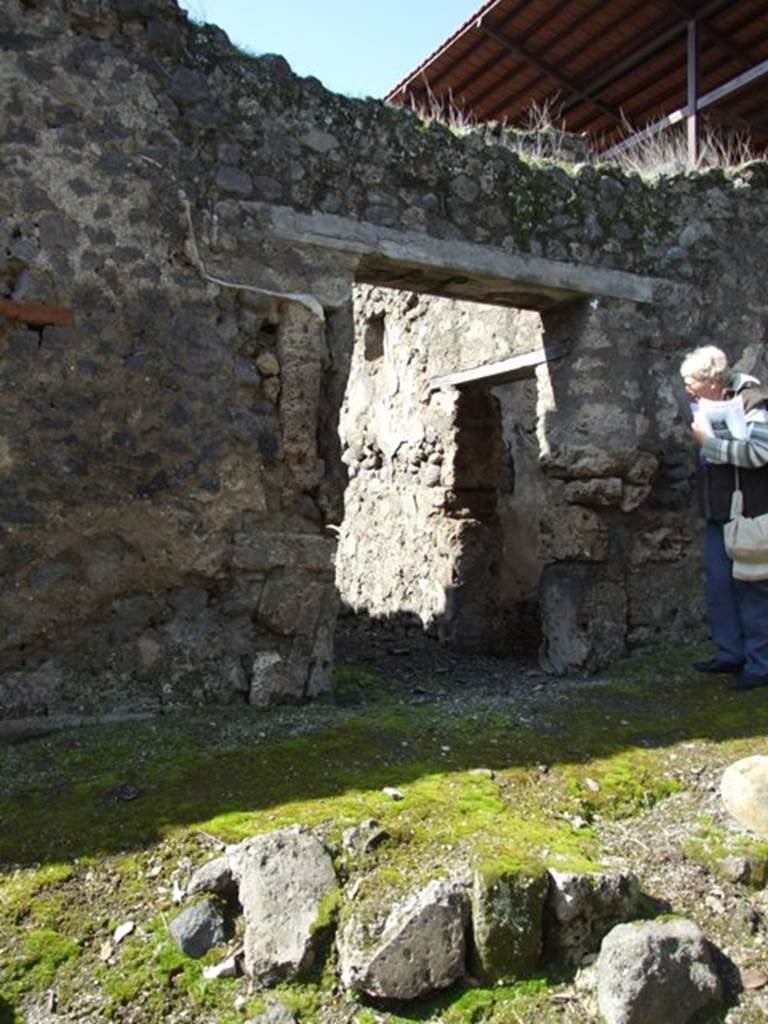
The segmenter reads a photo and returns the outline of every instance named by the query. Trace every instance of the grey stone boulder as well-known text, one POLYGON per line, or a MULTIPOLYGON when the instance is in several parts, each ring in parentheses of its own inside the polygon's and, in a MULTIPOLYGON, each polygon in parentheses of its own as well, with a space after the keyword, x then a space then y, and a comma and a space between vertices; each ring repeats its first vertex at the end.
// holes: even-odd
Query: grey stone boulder
POLYGON ((322 843, 311 833, 299 827, 292 827, 246 840, 228 853, 233 875, 239 887, 239 898, 245 916, 244 961, 245 972, 264 985, 273 985, 282 980, 293 978, 314 964, 323 935, 328 906, 334 902, 339 890, 331 857, 322 843))
POLYGON ((365 901, 351 911, 338 936, 339 968, 344 987, 378 998, 410 1000, 450 985, 465 972, 466 943, 465 934, 469 912, 469 900, 465 884, 455 879, 441 879, 433 881, 393 906, 382 920, 365 901))
POLYGON ((216 894, 228 899, 234 898, 237 894, 237 887, 232 875, 231 865, 227 856, 222 856, 204 864, 193 873, 187 886, 187 894, 192 895, 203 892, 216 894))
POLYGON ((605 1024, 689 1024, 722 1000, 721 982, 715 970, 709 946, 699 927, 692 920, 676 920, 636 922, 616 926, 604 939, 596 966, 598 1006, 605 1024))
POLYGON ((548 874, 543 870, 536 874, 521 872, 507 872, 490 876, 481 869, 476 869, 473 878, 471 901, 471 913, 475 960, 472 971, 489 984, 508 983, 532 971, 540 957, 542 946, 544 904, 548 889, 548 874))
POLYGON ((751 830, 764 838, 768 838, 768 755, 755 755, 740 760, 732 764, 724 771, 721 781, 721 797, 728 812, 741 826, 751 830))
POLYGON ((581 873, 550 870, 544 921, 546 954, 548 958, 567 965, 578 966, 586 955, 596 952, 602 939, 616 925, 641 916, 642 894, 637 878, 628 871, 581 873))
POLYGON ((193 958, 200 958, 213 948, 224 943, 231 937, 233 929, 217 899, 210 898, 185 908, 174 918, 169 927, 172 936, 184 954, 193 958))

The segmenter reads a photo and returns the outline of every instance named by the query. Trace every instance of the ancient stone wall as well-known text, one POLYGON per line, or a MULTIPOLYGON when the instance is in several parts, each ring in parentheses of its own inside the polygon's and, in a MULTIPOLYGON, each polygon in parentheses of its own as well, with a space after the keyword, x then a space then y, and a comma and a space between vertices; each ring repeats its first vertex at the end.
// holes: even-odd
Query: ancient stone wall
MULTIPOLYGON (((683 342, 665 335, 664 318, 681 312, 657 307, 649 318, 634 306, 595 302, 544 315, 544 325, 536 314, 378 290, 358 292, 357 343, 341 426, 351 478, 336 568, 341 597, 353 608, 405 629, 427 628, 445 641, 482 649, 511 650, 531 643, 532 611, 542 619, 542 664, 556 671, 595 666, 632 648, 699 636, 703 617, 699 524, 689 499, 693 456, 684 438, 685 408, 675 374, 684 350, 711 338, 741 357, 744 369, 764 374, 764 343, 736 347, 713 320, 707 333, 683 342), (493 388, 498 408, 466 447, 473 476, 467 483, 475 502, 456 503, 456 458, 462 442, 457 413, 463 388, 431 389, 428 382, 456 366, 471 367, 537 348, 543 342, 565 344, 568 355, 534 371, 529 381, 493 388), (375 361, 364 354, 373 331, 378 339, 375 361), (493 431, 502 426, 502 451, 493 431), (412 389, 400 391, 403 378, 412 389)), ((720 291, 720 316, 726 316, 731 300, 720 291)))
MULTIPOLYGON (((192 242, 183 200, 205 186, 198 176, 231 141, 210 139, 208 157, 198 155, 218 116, 204 79, 190 68, 170 69, 189 28, 171 3, 148 21, 139 13, 152 5, 12 6, 24 30, 11 23, 0 91, 5 98, 1 238, 3 294, 18 300, 59 303, 75 310, 74 329, 0 321, 0 378, 2 382, 0 712, 11 717, 125 711, 192 701, 269 703, 274 697, 299 699, 328 690, 334 617, 333 538, 324 531, 325 513, 340 500, 325 469, 321 422, 327 413, 333 328, 305 306, 207 282, 189 253, 192 242)), ((223 194, 238 186, 234 172, 218 169, 223 194)))
MULTIPOLYGON (((195 701, 299 699, 328 689, 334 609, 332 525, 340 520, 344 482, 337 425, 353 343, 352 282, 392 283, 404 259, 410 283, 458 296, 509 302, 510 292, 545 294, 544 339, 568 343, 569 355, 538 377, 537 456, 558 513, 541 526, 541 605, 553 668, 589 665, 700 618, 687 478, 691 466, 674 376, 681 351, 707 339, 722 343, 750 369, 764 370, 768 169, 763 165, 648 184, 610 169, 527 162, 509 149, 504 132, 457 134, 381 104, 331 96, 315 79, 298 80, 280 57, 244 57, 217 30, 191 25, 172 0, 7 0, 0 10, 0 299, 72 308, 75 327, 49 327, 31 314, 0 318, 0 715, 76 714, 195 701)), ((480 507, 492 492, 474 486, 460 433, 487 436, 493 403, 477 393, 464 399, 436 393, 429 412, 458 433, 453 454, 426 430, 386 456, 421 485, 406 492, 425 531, 437 496, 443 504, 435 530, 462 536, 461 550, 489 550, 497 525, 480 507), (456 492, 454 509, 444 503, 441 488, 456 492)), ((437 608, 453 578, 432 544, 426 558, 436 564, 413 608, 437 608)), ((485 642, 482 621, 463 600, 449 630, 467 643, 485 642)), ((421 355, 398 369, 401 393, 422 401, 421 355)), ((495 569, 473 560, 477 593, 495 569)), ((359 464, 376 471, 378 433, 359 464)), ((372 361, 380 341, 369 323, 372 361)))

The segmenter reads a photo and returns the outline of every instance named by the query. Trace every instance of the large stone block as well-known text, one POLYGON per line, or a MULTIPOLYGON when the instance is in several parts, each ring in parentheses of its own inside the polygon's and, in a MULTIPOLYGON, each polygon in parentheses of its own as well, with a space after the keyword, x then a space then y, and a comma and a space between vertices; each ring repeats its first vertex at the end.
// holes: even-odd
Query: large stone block
POLYGON ((569 503, 593 507, 601 507, 620 506, 622 502, 624 487, 622 480, 616 477, 578 480, 568 482, 564 489, 564 497, 569 503))
POLYGON ((209 898, 186 908, 171 921, 168 929, 181 950, 188 956, 199 959, 211 949, 223 943, 231 936, 233 929, 219 901, 209 898))
POLYGON ((279 635, 313 635, 327 597, 328 586, 314 581, 310 575, 304 573, 284 571, 269 578, 265 583, 258 609, 258 622, 279 635))
POLYGON ((630 872, 603 872, 579 873, 550 870, 545 913, 546 955, 557 962, 575 967, 580 965, 584 957, 597 951, 604 936, 618 924, 626 922, 640 915, 642 907, 642 895, 638 879, 630 872))
POLYGON ((488 984, 505 984, 532 973, 540 957, 542 945, 544 903, 548 887, 548 875, 543 869, 537 874, 521 871, 488 872, 478 868, 474 873, 471 897, 471 917, 475 959, 474 972, 488 984))
POLYGON ((228 855, 246 922, 245 941, 245 971, 263 985, 273 985, 282 980, 293 978, 313 965, 323 936, 319 925, 324 921, 324 908, 334 899, 338 885, 330 855, 319 840, 297 826, 244 841, 228 855))
POLYGON ((345 986, 378 998, 410 1000, 450 985, 465 971, 465 930, 468 917, 468 897, 463 884, 443 879, 431 882, 423 889, 412 894, 391 908, 379 927, 365 920, 372 908, 354 906, 338 937, 340 973, 345 986))
POLYGON ((754 755, 738 761, 728 766, 723 774, 721 781, 721 795, 725 806, 731 816, 742 826, 753 831, 763 838, 768 838, 768 755, 754 755))
POLYGON ((598 514, 590 509, 577 506, 556 507, 542 510, 540 525, 539 556, 543 562, 577 561, 590 562, 602 562, 608 557, 608 533, 605 525, 598 514))
POLYGON ((599 1008, 606 1024, 649 1024, 653 1022, 668 1024, 691 1024, 716 1008, 722 999, 721 981, 715 969, 709 946, 699 927, 693 921, 679 920, 636 922, 618 925, 604 940, 597 963, 597 991, 599 1008))
POLYGON ((628 572, 626 577, 628 641, 631 646, 647 646, 660 643, 678 642, 683 638, 704 639, 706 612, 704 587, 700 572, 681 573, 679 563, 668 562, 664 564, 652 563, 628 572))

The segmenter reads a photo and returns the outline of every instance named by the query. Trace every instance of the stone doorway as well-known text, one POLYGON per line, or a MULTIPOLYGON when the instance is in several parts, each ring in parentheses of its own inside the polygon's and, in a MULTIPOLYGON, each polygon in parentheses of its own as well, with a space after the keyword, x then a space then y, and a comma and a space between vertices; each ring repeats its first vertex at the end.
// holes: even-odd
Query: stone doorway
POLYGON ((523 378, 497 385, 484 381, 459 387, 442 387, 434 383, 446 370, 484 364, 541 346, 542 326, 538 313, 360 285, 355 292, 355 348, 340 424, 343 457, 349 476, 337 563, 337 582, 344 606, 403 634, 425 634, 462 651, 535 654, 540 642, 537 607, 540 566, 537 553, 539 504, 543 493, 537 462, 535 369, 530 366, 523 378))

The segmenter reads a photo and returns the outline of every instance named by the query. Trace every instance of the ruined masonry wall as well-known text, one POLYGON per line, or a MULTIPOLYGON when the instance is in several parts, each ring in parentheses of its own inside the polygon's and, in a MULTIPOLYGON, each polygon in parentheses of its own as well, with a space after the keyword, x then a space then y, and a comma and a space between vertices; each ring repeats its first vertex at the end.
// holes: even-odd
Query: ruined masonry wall
MULTIPOLYGON (((244 57, 218 30, 191 25, 172 0, 7 0, 0 10, 0 297, 72 307, 74 329, 0 322, 0 716, 15 717, 137 710, 182 702, 302 699, 328 689, 335 604, 331 525, 340 521, 345 476, 336 427, 355 335, 351 295, 357 256, 270 237, 264 204, 537 256, 663 277, 685 292, 659 291, 655 306, 595 299, 544 323, 550 338, 567 337, 572 355, 538 385, 539 463, 568 507, 549 529, 541 594, 553 667, 587 666, 625 649, 628 635, 653 637, 663 622, 698 618, 692 598, 688 439, 673 384, 680 351, 705 340, 719 342, 765 376, 767 167, 756 164, 728 176, 714 172, 651 185, 611 170, 527 163, 511 150, 507 138, 423 126, 408 112, 331 95, 314 79, 299 80, 279 57, 244 57), (311 296, 325 308, 323 320, 301 305, 216 281, 311 296)), ((463 546, 481 548, 494 536, 464 489, 442 529, 463 531, 463 546)), ((490 422, 488 404, 475 394, 464 412, 477 431, 490 422)), ((441 482, 420 492, 420 522, 428 517, 441 482)), ((427 465, 438 466, 439 448, 424 438, 427 465)), ((478 620, 460 622, 464 637, 478 636, 478 620)), ((434 578, 441 587, 450 574, 438 566, 434 578)))
MULTIPOLYGON (((724 323, 730 303, 723 297, 720 325, 713 319, 704 332, 680 339, 665 334, 664 309, 644 313, 624 302, 594 302, 564 313, 537 315, 392 292, 365 289, 358 292, 358 340, 341 427, 352 476, 336 565, 341 597, 357 610, 408 629, 400 613, 409 611, 413 629, 421 624, 447 642, 466 638, 454 635, 455 595, 479 573, 503 615, 492 618, 488 607, 475 609, 487 626, 479 647, 501 650, 518 648, 530 640, 529 605, 538 602, 542 626, 541 663, 557 672, 595 667, 634 648, 702 637, 704 615, 701 569, 701 526, 691 502, 692 451, 688 442, 686 405, 676 374, 681 357, 693 345, 713 340, 732 352, 746 370, 765 376, 767 355, 762 340, 743 346, 732 345, 733 325, 724 323), (455 509, 458 390, 429 392, 428 379, 456 366, 467 367, 538 347, 543 340, 570 345, 569 357, 538 369, 533 380, 494 388, 505 449, 490 456, 480 442, 469 448, 474 461, 472 486, 499 487, 496 508, 455 509), (372 323, 385 338, 378 360, 366 359, 364 341, 372 323), (494 539, 478 551, 464 531, 495 527, 494 539), (492 566, 483 560, 490 546, 498 557, 492 566)), ((747 308, 766 312, 754 294, 747 308)))
MULTIPOLYGON (((702 619, 699 523, 688 501, 691 461, 687 446, 667 451, 650 417, 638 431, 640 388, 633 381, 650 362, 655 376, 669 373, 669 354, 630 353, 637 365, 615 371, 622 385, 607 392, 586 371, 571 403, 559 408, 561 364, 538 368, 534 379, 493 388, 503 448, 492 445, 493 411, 487 432, 470 444, 471 478, 463 484, 496 496, 496 504, 460 502, 462 432, 457 429, 459 390, 430 390, 429 380, 458 366, 469 367, 540 347, 544 334, 540 315, 381 289, 359 288, 356 293, 357 340, 340 428, 350 475, 337 561, 337 581, 343 602, 397 629, 426 629, 444 641, 468 645, 457 616, 468 616, 464 592, 473 585, 490 600, 472 611, 486 626, 473 632, 481 649, 509 650, 531 645, 531 608, 541 602, 545 635, 541 653, 547 666, 561 671, 600 662, 608 650, 614 656, 628 648, 694 636, 702 619), (624 436, 624 450, 608 456, 594 426, 592 449, 550 465, 552 434, 546 423, 556 410, 597 424, 614 422, 624 436), (626 413, 616 407, 623 397, 626 413)), ((600 349, 608 344, 591 330, 581 341, 600 349)), ((545 318, 554 336, 560 326, 555 318, 545 318)))
MULTIPOLYGON (((430 389, 430 379, 458 368, 482 365, 541 345, 540 315, 380 288, 358 287, 355 292, 355 346, 340 428, 349 477, 337 561, 337 582, 343 602, 397 628, 426 629, 444 641, 465 640, 457 616, 466 615, 466 603, 453 596, 467 581, 461 577, 461 554, 482 526, 457 495, 466 487, 457 442, 466 442, 457 429, 458 391, 430 389)), ((473 460, 471 487, 495 493, 502 464, 520 441, 514 430, 516 389, 504 387, 497 392, 508 425, 502 440, 505 452, 492 443, 492 435, 481 436, 473 460)), ((520 566, 520 551, 511 543, 497 551, 498 573, 485 579, 484 587, 494 589, 489 596, 509 609, 526 588, 525 579, 535 568, 520 566)), ((498 507, 502 537, 510 540, 532 518, 526 503, 503 492, 498 507)), ((477 636, 481 647, 500 647, 502 622, 490 622, 477 636)), ((516 451, 519 469, 526 456, 516 451)))

